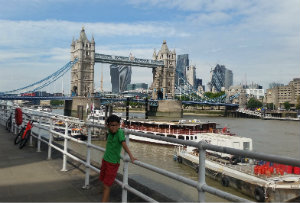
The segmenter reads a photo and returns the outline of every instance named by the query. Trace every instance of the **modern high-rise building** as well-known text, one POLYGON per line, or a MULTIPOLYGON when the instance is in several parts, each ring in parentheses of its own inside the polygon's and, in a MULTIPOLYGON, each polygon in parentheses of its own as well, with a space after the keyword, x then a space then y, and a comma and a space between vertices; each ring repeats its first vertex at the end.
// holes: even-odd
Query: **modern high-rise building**
POLYGON ((185 69, 187 83, 188 81, 190 85, 194 88, 195 88, 196 80, 196 67, 192 65, 191 66, 187 66, 185 69))
POLYGON ((131 67, 122 65, 111 65, 110 68, 110 72, 112 88, 112 93, 120 93, 127 90, 127 85, 131 83, 131 79, 132 71, 131 67))
POLYGON ((218 92, 222 91, 222 88, 228 89, 233 83, 233 75, 232 71, 228 69, 223 65, 221 65, 217 64, 215 68, 212 70, 210 72, 211 81, 208 84, 209 91, 214 91, 218 92))
POLYGON ((179 55, 177 56, 176 73, 176 77, 175 84, 180 85, 178 84, 183 84, 183 82, 181 81, 179 81, 179 74, 181 78, 182 76, 186 81, 187 77, 186 79, 186 71, 185 73, 186 67, 189 67, 189 55, 187 54, 182 54, 184 55, 179 55))
POLYGON ((233 85, 233 75, 232 70, 226 69, 225 72, 225 78, 224 85, 225 89, 229 89, 229 87, 233 85))

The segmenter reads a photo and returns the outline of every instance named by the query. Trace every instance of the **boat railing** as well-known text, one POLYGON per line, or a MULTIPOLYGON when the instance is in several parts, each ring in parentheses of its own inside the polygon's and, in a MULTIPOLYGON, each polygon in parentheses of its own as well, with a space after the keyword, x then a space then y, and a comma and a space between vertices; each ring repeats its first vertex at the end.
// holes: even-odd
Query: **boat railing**
MULTIPOLYGON (((91 164, 91 149, 103 152, 106 150, 105 149, 91 143, 91 132, 94 127, 101 129, 105 129, 105 126, 91 123, 84 123, 75 119, 64 118, 63 120, 66 124, 64 133, 54 131, 54 122, 55 116, 47 116, 36 114, 28 110, 24 110, 29 114, 33 115, 38 122, 38 124, 34 126, 31 137, 35 137, 37 144, 37 151, 41 152, 41 143, 48 145, 48 159, 50 159, 52 155, 52 150, 55 149, 63 154, 62 171, 67 171, 67 159, 69 158, 81 163, 85 166, 85 174, 84 187, 89 189, 90 179, 90 170, 100 173, 100 169, 91 164), (87 127, 88 135, 87 141, 83 141, 72 138, 68 134, 69 123, 83 124, 87 127), (69 140, 86 146, 87 148, 85 158, 83 159, 74 155, 69 152, 69 140), (64 141, 63 149, 54 144, 53 135, 58 135, 64 138, 63 143, 64 141), (48 132, 49 138, 45 140, 42 130, 48 132)), ((218 152, 225 153, 252 158, 260 160, 272 161, 278 163, 287 164, 300 167, 300 160, 281 156, 241 150, 213 145, 202 142, 197 142, 184 140, 140 132, 138 132, 128 129, 124 129, 126 136, 126 142, 129 143, 129 134, 165 141, 187 146, 191 146, 197 148, 199 152, 198 180, 196 181, 158 167, 146 163, 138 160, 134 161, 134 165, 157 173, 193 187, 198 191, 198 202, 205 202, 205 193, 207 192, 230 201, 239 202, 248 202, 249 200, 239 197, 206 184, 205 177, 205 168, 206 150, 210 150, 218 152)), ((128 184, 128 165, 132 164, 127 153, 123 153, 125 155, 121 157, 123 161, 123 180, 116 179, 117 184, 122 185, 122 202, 127 202, 127 192, 130 192, 149 202, 157 202, 156 200, 142 193, 128 184)), ((10 114, 14 112, 14 108, 0 108, 0 122, 5 125, 5 123, 10 114)), ((13 121, 12 132, 16 134, 20 130, 13 121)), ((32 138, 30 142, 32 145, 32 138)))

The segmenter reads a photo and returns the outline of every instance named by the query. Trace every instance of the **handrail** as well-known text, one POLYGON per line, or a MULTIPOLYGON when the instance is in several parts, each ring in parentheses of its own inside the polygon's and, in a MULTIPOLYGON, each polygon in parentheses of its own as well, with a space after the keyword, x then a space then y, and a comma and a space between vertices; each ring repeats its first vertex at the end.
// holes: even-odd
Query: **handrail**
MULTIPOLYGON (((274 161, 278 163, 287 164, 300 167, 300 160, 292 158, 249 151, 240 150, 227 147, 222 147, 201 142, 196 142, 176 139, 170 137, 166 137, 138 132, 128 129, 124 129, 127 141, 128 142, 129 134, 175 143, 183 145, 193 146, 199 149, 198 182, 171 172, 137 160, 133 164, 146 169, 160 174, 196 188, 198 191, 198 202, 205 202, 205 191, 231 201, 245 202, 249 200, 228 193, 213 187, 207 185, 205 181, 205 154, 206 150, 210 150, 237 155, 242 155, 251 158, 259 159, 263 160, 274 161)), ((85 187, 88 188, 89 184, 89 179, 90 169, 99 172, 99 169, 90 164, 90 149, 92 148, 103 152, 105 149, 101 147, 91 144, 91 128, 96 127, 102 129, 106 128, 102 125, 93 124, 88 122, 84 123, 88 130, 88 141, 84 142, 73 138, 68 135, 68 127, 67 123, 73 122, 83 124, 83 122, 76 121, 72 121, 68 118, 65 119, 65 133, 55 132, 51 123, 56 119, 54 116, 43 116, 38 115, 33 112, 32 115, 39 117, 39 120, 46 117, 48 119, 48 123, 42 126, 41 122, 33 127, 33 128, 47 130, 50 134, 49 140, 45 141, 42 137, 39 129, 37 133, 33 132, 32 136, 37 139, 38 143, 41 142, 48 144, 48 157, 51 157, 51 147, 62 153, 64 157, 68 157, 85 165, 86 169, 85 182, 85 187), (85 161, 68 152, 68 139, 87 146, 88 150, 85 161), (54 133, 64 138, 64 150, 58 147, 52 143, 52 137, 54 133)), ((128 185, 128 177, 124 172, 123 176, 123 182, 119 180, 115 181, 122 186, 123 193, 122 194, 122 201, 127 203, 127 191, 131 192, 143 199, 151 202, 156 201, 128 185)), ((127 154, 121 157, 124 163, 124 171, 128 173, 128 163, 131 163, 127 154)), ((0 108, 0 123, 5 123, 8 114, 0 108)), ((66 158, 63 158, 63 168, 65 168, 66 158)), ((30 109, 26 109, 27 113, 29 113, 30 109)), ((37 151, 40 151, 39 147, 37 151)))

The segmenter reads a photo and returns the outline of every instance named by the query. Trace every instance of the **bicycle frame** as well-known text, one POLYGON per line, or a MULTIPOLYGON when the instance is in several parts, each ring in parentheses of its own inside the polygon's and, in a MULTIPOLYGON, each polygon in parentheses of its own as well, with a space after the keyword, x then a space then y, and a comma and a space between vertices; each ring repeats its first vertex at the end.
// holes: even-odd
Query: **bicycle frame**
POLYGON ((30 119, 27 123, 26 128, 22 136, 22 139, 24 139, 26 135, 27 132, 32 129, 33 125, 33 121, 31 120, 30 119))

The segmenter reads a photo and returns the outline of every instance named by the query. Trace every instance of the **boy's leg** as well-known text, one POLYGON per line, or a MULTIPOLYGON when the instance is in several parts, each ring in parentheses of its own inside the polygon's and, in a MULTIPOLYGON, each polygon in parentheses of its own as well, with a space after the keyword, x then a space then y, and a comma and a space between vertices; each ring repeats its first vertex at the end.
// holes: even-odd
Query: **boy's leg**
POLYGON ((104 189, 103 190, 102 202, 108 202, 109 201, 110 191, 110 186, 108 186, 104 184, 103 185, 104 189))

